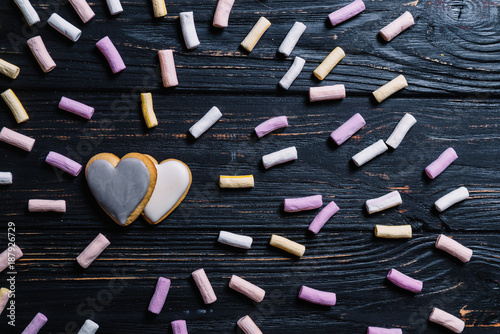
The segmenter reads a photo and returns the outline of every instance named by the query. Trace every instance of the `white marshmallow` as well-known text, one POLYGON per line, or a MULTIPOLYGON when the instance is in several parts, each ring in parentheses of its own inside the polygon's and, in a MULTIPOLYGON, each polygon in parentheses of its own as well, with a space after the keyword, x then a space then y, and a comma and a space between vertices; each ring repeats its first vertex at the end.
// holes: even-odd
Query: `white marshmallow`
POLYGON ((297 151, 295 146, 294 146, 283 149, 263 156, 262 159, 263 164, 266 169, 267 169, 276 165, 279 164, 294 160, 296 160, 298 157, 297 151))
POLYGON ((279 48, 279 52, 283 54, 288 57, 292 52, 297 43, 306 29, 306 25, 300 22, 295 22, 291 29, 289 31, 279 48))
POLYGON ((469 197, 469 193, 467 189, 467 188, 463 186, 447 194, 440 198, 435 202, 435 206, 438 211, 441 212, 447 209, 453 205, 468 198, 469 197))
POLYGON ((191 50, 197 48, 200 44, 197 34, 194 21, 194 16, 192 11, 190 12, 183 12, 179 13, 182 32, 187 49, 191 50))
POLYGON ((291 66, 287 72, 280 81, 279 85, 286 90, 288 90, 291 85, 301 72, 304 66, 306 61, 303 58, 299 57, 295 57, 293 64, 291 66))
POLYGON ((352 157, 352 159, 357 166, 359 167, 381 154, 387 151, 388 149, 387 145, 385 144, 383 140, 379 140, 373 144, 363 150, 352 157))
POLYGON ((386 144, 395 150, 399 146, 402 141, 407 133, 411 128, 417 121, 412 115, 406 113, 397 125, 390 136, 386 141, 386 144))
POLYGON ((51 26, 63 35, 74 42, 75 42, 81 37, 82 31, 63 18, 59 14, 53 13, 46 22, 51 26))
POLYGON ((214 106, 196 123, 189 129, 189 131, 192 135, 194 138, 198 138, 218 121, 222 116, 222 114, 218 108, 214 106))
POLYGON ((230 232, 224 231, 220 231, 218 239, 218 242, 221 243, 235 247, 245 249, 250 249, 252 244, 253 240, 251 237, 243 235, 235 234, 230 232))

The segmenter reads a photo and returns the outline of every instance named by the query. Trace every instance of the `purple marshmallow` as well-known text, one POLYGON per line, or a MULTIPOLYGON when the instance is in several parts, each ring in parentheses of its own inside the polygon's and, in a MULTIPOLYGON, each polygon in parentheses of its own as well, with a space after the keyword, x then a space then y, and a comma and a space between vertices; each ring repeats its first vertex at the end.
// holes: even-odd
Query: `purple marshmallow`
POLYGON ((362 116, 358 112, 333 132, 332 132, 330 136, 335 143, 339 146, 342 144, 353 135, 363 127, 366 123, 362 116))
POLYGON ((169 290, 171 282, 169 279, 163 277, 159 277, 156 287, 155 292, 150 302, 148 310, 155 314, 159 314, 161 311, 165 303, 169 290))
POLYGON ((284 200, 284 212, 295 212, 307 210, 317 209, 323 205, 322 195, 315 195, 311 196, 298 198, 289 198, 284 200))
POLYGON ((315 234, 317 234, 325 224, 339 209, 338 205, 333 201, 332 201, 321 210, 314 219, 311 223, 308 229, 315 234))
POLYGON ((93 116, 94 112, 94 108, 74 100, 67 98, 63 96, 60 101, 59 104, 59 108, 77 115, 87 119, 89 119, 93 116))
POLYGON ((21 334, 37 334, 42 327, 44 326, 48 319, 45 315, 41 313, 37 313, 36 315, 26 328, 24 330, 21 334))
POLYGON ((328 16, 332 26, 334 26, 347 20, 355 16, 360 13, 365 9, 365 3, 361 0, 355 0, 355 1, 346 6, 343 7, 329 14, 328 16))
POLYGON ((50 151, 47 156, 45 160, 47 163, 64 171, 73 176, 77 176, 82 169, 82 165, 71 159, 65 156, 55 152, 50 151))
POLYGON ((373 327, 368 327, 367 334, 403 334, 402 329, 398 328, 393 328, 387 329, 389 328, 373 327))
POLYGON ((307 287, 308 286, 302 286, 299 293, 299 298, 315 304, 327 306, 334 306, 336 303, 336 293, 322 291, 307 287))
POLYGON ((397 286, 401 288, 415 293, 419 293, 423 287, 423 282, 412 278, 402 273, 395 269, 391 269, 387 275, 387 279, 397 286))
POLYGON ((173 334, 188 334, 186 321, 184 320, 174 320, 176 321, 172 321, 171 323, 173 334))
POLYGON ((433 162, 424 169, 426 173, 429 178, 433 179, 442 173, 445 169, 449 167, 453 161, 455 161, 458 157, 454 149, 452 148, 448 148, 433 162))
POLYGON ((96 45, 103 54, 107 60, 110 66, 113 73, 117 73, 124 70, 126 67, 118 51, 108 36, 106 36, 97 42, 96 45))
POLYGON ((258 137, 259 138, 260 138, 279 128, 287 127, 288 125, 287 117, 285 116, 278 116, 280 117, 275 117, 267 120, 260 124, 255 128, 255 132, 258 137))

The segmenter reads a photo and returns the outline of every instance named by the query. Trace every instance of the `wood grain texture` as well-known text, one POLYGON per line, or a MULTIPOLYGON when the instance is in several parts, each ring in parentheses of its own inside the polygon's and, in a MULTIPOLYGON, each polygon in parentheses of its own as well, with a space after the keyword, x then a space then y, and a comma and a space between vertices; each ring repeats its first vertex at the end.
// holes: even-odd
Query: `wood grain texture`
MULTIPOLYGON (((0 89, 12 88, 25 106, 31 120, 19 126, 6 106, 0 103, 0 124, 37 139, 30 154, 0 142, 0 171, 13 171, 15 184, 1 188, 0 247, 6 248, 8 221, 15 221, 17 242, 26 254, 17 264, 16 328, 9 327, 4 313, 0 319, 0 333, 20 333, 37 312, 43 312, 50 320, 40 333, 76 333, 87 317, 100 324, 99 334, 171 333, 170 320, 187 319, 189 333, 236 333, 235 321, 248 313, 265 333, 364 333, 367 326, 400 327, 406 333, 447 333, 444 329, 426 322, 432 307, 439 307, 466 321, 466 333, 497 333, 500 329, 500 227, 497 214, 500 202, 499 144, 500 45, 498 3, 489 1, 367 2, 367 11, 333 29, 326 22, 326 15, 350 1, 236 1, 228 27, 222 31, 210 27, 216 1, 167 1, 168 17, 154 20, 150 1, 122 1, 125 12, 117 17, 110 17, 104 1, 90 2, 97 16, 84 26, 69 4, 55 1, 32 1, 39 13, 55 11, 84 30, 81 40, 74 44, 43 24, 27 30, 19 10, 12 1, 0 3, 0 57, 21 67, 21 74, 15 81, 0 77, 0 89), (159 160, 174 158, 184 161, 193 173, 192 187, 183 203, 161 224, 152 227, 141 218, 125 229, 115 224, 98 206, 87 187, 83 174, 75 178, 59 173, 43 161, 51 149, 85 164, 95 153, 110 152, 122 156, 131 151, 147 152, 159 160), (307 88, 319 84, 312 76, 312 71, 337 44, 348 54, 321 85, 345 82, 348 97, 340 102, 307 103, 307 88), (318 210, 291 214, 283 212, 283 198, 323 194, 325 203, 334 199, 341 209, 315 238, 305 232, 318 210), (406 111, 418 120, 398 149, 392 150, 357 169, 348 159, 378 139, 386 139, 406 111), (58 67, 45 76, 23 42, 16 47, 15 36, 25 38, 41 34, 58 67), (180 85, 174 89, 163 89, 157 68, 157 49, 174 48, 180 85), (439 232, 449 235, 475 251, 471 263, 463 264, 432 246, 439 232), (376 36, 379 29, 408 9, 416 16, 416 25, 389 43, 382 43, 376 36), (114 77, 94 43, 107 34, 115 42, 128 68, 114 77), (99 232, 110 238, 111 246, 84 272, 74 259, 99 232), (328 139, 330 133, 356 112, 360 112, 368 124, 339 148, 328 139), (200 47, 192 52, 184 49, 177 13, 194 9, 200 47), (337 293, 338 304, 332 308, 318 307, 297 299, 301 284, 337 293), (234 273, 267 290, 266 299, 258 305, 228 288, 227 284, 234 273), (158 275, 173 279, 165 309, 157 317, 146 312, 158 275), (401 72, 409 80, 409 87, 380 104, 374 104, 369 93, 401 72), (367 215, 363 201, 395 190, 400 190, 404 204, 384 212, 367 215), (375 224, 411 224, 415 235, 411 240, 378 240, 372 235, 375 224), (396 288, 384 279, 391 267, 425 282, 422 294, 415 295, 396 288), (453 147, 460 157, 442 175, 429 182, 422 170, 448 147, 453 147), (237 46, 262 14, 273 23, 251 54, 243 53, 237 46), (290 58, 282 58, 275 54, 285 34, 296 20, 309 26, 290 58), (189 273, 203 267, 214 286, 219 301, 205 307, 189 273), (215 104, 224 117, 197 141, 188 136, 187 129, 215 104), (433 207, 433 201, 462 184, 470 190, 471 198, 439 214, 433 207), (262 155, 293 145, 297 147, 299 160, 265 170, 260 161, 262 155), (27 212, 29 198, 66 199, 69 210, 64 214, 27 212), (305 256, 299 260, 268 245, 271 234, 282 235, 307 246, 305 256), (247 252, 216 243, 220 229, 252 236, 255 245, 247 252), (96 107, 90 122, 56 108, 62 95, 96 107), (306 67, 288 93, 276 86, 296 55, 306 58, 306 67), (255 175, 254 189, 236 190, 217 189, 217 180, 219 175, 255 175), (291 126, 260 139, 252 133, 254 127, 269 117, 287 115, 291 126), (141 115, 139 94, 151 91, 159 126, 147 130, 141 115)), ((0 276, 2 287, 9 276, 4 272, 0 276)))

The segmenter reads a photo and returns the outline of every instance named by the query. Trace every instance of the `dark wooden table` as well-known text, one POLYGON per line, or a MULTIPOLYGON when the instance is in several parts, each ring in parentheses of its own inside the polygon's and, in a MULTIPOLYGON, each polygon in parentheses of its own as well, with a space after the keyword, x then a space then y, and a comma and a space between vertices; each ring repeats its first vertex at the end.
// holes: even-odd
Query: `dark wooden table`
MULTIPOLYGON (((326 21, 327 14, 350 1, 268 1, 236 0, 228 28, 221 30, 211 27, 216 0, 167 2, 168 17, 154 20, 150 0, 123 0, 124 14, 111 18, 104 0, 90 3, 97 16, 84 26, 69 4, 59 0, 32 0, 44 22, 29 28, 13 1, 0 2, 0 57, 21 66, 19 79, 0 78, 0 90, 13 88, 30 115, 30 120, 18 126, 5 104, 1 102, 0 124, 37 139, 33 152, 28 153, 0 142, 0 170, 14 173, 14 185, 1 187, 0 246, 6 248, 8 221, 16 222, 16 241, 26 254, 17 263, 16 288, 16 328, 7 325, 6 310, 0 320, 0 333, 20 333, 38 311, 50 318, 40 333, 76 333, 87 317, 101 325, 99 333, 171 333, 170 321, 186 318, 190 333, 235 333, 237 320, 248 313, 265 333, 365 333, 367 326, 400 327, 406 333, 446 333, 445 329, 426 321, 432 308, 437 306, 465 320, 467 333, 500 333, 500 226, 498 212, 500 205, 499 141, 500 103, 500 30, 498 1, 366 1, 367 11, 333 29, 326 21), (119 227, 99 208, 88 189, 83 173, 75 178, 57 173, 43 161, 51 149, 85 164, 95 154, 108 151, 120 156, 133 151, 151 154, 159 160, 176 157, 189 165, 193 174, 193 185, 183 204, 159 226, 150 226, 141 218, 127 228, 119 227), (283 198, 322 194, 326 203, 334 199, 341 209, 315 238, 305 232, 318 210, 287 215, 282 210, 283 198), (396 151, 390 151, 360 168, 353 167, 350 157, 378 139, 386 139, 406 111, 419 120, 396 151), (358 111, 368 121, 366 127, 339 148, 328 140, 330 132, 358 111), (161 87, 157 50, 173 48, 180 85, 172 90, 161 87), (81 270, 74 259, 100 231, 110 239, 112 245, 86 270, 81 270), (388 44, 377 38, 378 30, 408 9, 415 16, 417 24, 388 44), (40 33, 58 66, 52 73, 43 74, 24 41, 40 33), (465 264, 434 248, 435 239, 442 232, 474 250, 473 260, 465 264), (94 43, 109 34, 128 66, 124 72, 114 76, 94 43), (236 274, 264 288, 268 294, 260 305, 227 288, 230 275, 236 274), (339 102, 308 103, 307 87, 343 83, 348 96, 339 102), (402 193, 403 205, 378 214, 367 215, 363 201, 396 189, 402 193), (338 304, 331 308, 312 305, 296 298, 302 284, 337 293, 338 304), (454 147, 460 157, 444 174, 429 182, 422 170, 447 147, 454 147), (45 24, 45 19, 54 11, 82 28, 83 36, 75 45, 45 24), (200 48, 188 52, 184 46, 178 20, 178 12, 194 10, 200 48), (384 279, 391 267, 424 281, 424 290, 417 296, 394 287, 384 279), (186 130, 215 104, 225 116, 199 140, 190 139, 186 130), (148 313, 147 308, 159 275, 173 279, 166 306, 158 317, 148 313), (411 240, 383 240, 373 237, 374 224, 411 224, 415 235, 411 240), (410 86, 379 105, 373 102, 370 92, 402 72, 410 86), (26 211, 29 198, 66 199, 69 208, 66 214, 33 214, 26 211), (303 21, 308 28, 289 59, 281 57, 275 52, 294 21, 303 21), (242 52, 238 45, 262 14, 273 23, 250 55, 242 52), (215 304, 205 307, 189 274, 204 267, 219 299, 215 304), (312 71, 335 46, 341 46, 347 55, 322 83, 312 77, 312 71), (299 160, 264 171, 260 156, 290 146, 297 146, 299 160), (433 210, 434 200, 461 185, 468 187, 472 197, 442 213, 433 210), (56 108, 63 95, 96 107, 96 113, 89 122, 56 108), (279 234, 306 245, 306 255, 299 260, 268 245, 271 234, 279 234), (240 251, 216 243, 220 229, 252 236, 255 243, 250 251, 240 251), (255 175, 255 189, 227 191, 217 189, 218 175, 255 175), (291 127, 258 140, 252 129, 268 117, 288 115, 291 127), (153 131, 146 128, 140 111, 139 93, 152 91, 159 124, 153 131), (288 92, 276 85, 291 64, 294 55, 307 59, 306 67, 288 92)), ((0 274, 1 286, 6 286, 7 273, 0 274)))

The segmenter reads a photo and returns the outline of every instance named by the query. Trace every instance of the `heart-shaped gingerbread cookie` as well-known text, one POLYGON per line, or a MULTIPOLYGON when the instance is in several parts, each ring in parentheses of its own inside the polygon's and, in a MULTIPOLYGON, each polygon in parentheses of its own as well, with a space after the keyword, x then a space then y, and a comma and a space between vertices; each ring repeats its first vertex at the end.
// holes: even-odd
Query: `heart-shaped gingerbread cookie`
POLYGON ((143 212, 144 218, 152 225, 160 223, 164 219, 183 201, 189 190, 192 180, 191 172, 188 166, 181 161, 174 159, 168 159, 163 161, 159 164, 155 159, 147 155, 154 164, 157 170, 157 179, 155 188, 152 195, 143 212))
POLYGON ((100 153, 91 158, 87 164, 85 172, 87 182, 92 193, 103 210, 117 223, 122 226, 126 226, 132 223, 140 214, 148 202, 154 190, 157 178, 156 168, 153 162, 145 155, 138 153, 130 153, 126 155, 121 159, 115 155, 110 153, 100 153))

